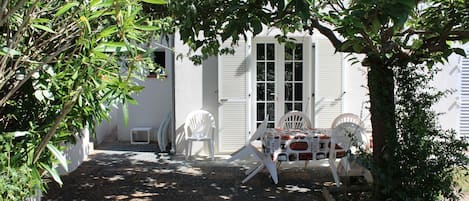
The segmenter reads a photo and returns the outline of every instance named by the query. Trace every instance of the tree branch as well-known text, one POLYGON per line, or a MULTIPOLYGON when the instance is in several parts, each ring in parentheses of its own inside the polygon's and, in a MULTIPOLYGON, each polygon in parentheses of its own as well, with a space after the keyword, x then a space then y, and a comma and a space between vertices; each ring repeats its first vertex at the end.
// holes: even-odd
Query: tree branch
MULTIPOLYGON (((28 11, 23 17, 23 21, 21 25, 16 32, 11 41, 9 39, 7 44, 9 49, 16 49, 16 47, 20 37, 24 36, 24 32, 29 22, 32 15, 32 13, 35 9, 36 8, 37 0, 31 7, 28 11)), ((0 70, 3 71, 6 69, 6 62, 8 58, 8 56, 4 56, 0 62, 0 70)), ((0 20, 0 27, 2 26, 1 19, 0 20)), ((10 15, 10 10, 9 13, 8 15, 10 15)))
MULTIPOLYGON (((0 18, 0 27, 3 26, 3 25, 10 16, 22 7, 23 7, 26 2, 26 0, 21 0, 21 1, 17 3, 15 7, 11 9, 8 9, 7 13, 4 15, 3 16, 3 12, 5 12, 6 6, 5 4, 5 7, 2 7, 2 13, 0 13, 1 16, 2 14, 2 18, 0 18)), ((36 1, 32 4, 35 5, 32 7, 36 7, 35 6, 38 1, 36 1)), ((6 0, 4 3, 8 4, 8 0, 6 0)))
POLYGON ((75 93, 70 101, 69 101, 65 103, 61 112, 59 116, 55 119, 54 123, 46 135, 42 140, 37 149, 35 150, 33 158, 33 163, 37 162, 42 152, 45 148, 48 143, 54 135, 59 125, 69 112, 70 112, 78 97, 81 93, 83 88, 79 88, 75 93))
POLYGON ((336 49, 340 49, 340 48, 344 42, 340 40, 333 31, 332 29, 325 26, 321 25, 317 19, 312 19, 312 23, 311 25, 312 27, 317 29, 320 33, 327 37, 336 49))

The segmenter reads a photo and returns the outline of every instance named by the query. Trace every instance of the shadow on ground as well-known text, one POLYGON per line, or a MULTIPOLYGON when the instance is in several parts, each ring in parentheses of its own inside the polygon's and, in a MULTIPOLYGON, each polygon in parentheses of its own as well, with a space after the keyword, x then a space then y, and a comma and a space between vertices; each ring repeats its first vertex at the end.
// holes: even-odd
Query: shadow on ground
POLYGON ((282 166, 279 173, 279 184, 274 184, 266 172, 261 172, 243 185, 240 181, 245 177, 244 172, 249 163, 237 164, 228 164, 218 157, 216 161, 200 160, 184 161, 182 156, 159 155, 139 145, 125 146, 112 145, 98 150, 74 172, 62 177, 64 184, 61 188, 56 183, 50 183, 48 191, 44 196, 42 200, 157 200, 161 201, 178 200, 205 201, 218 200, 241 200, 246 201, 256 200, 317 201, 323 200, 320 189, 332 179, 328 167, 310 166, 306 168, 282 166))

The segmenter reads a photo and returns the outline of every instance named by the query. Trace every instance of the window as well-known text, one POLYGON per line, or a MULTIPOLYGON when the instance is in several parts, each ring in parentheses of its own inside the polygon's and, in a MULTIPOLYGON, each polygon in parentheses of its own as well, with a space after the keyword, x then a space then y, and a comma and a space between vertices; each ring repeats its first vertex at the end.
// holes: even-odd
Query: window
POLYGON ((166 77, 166 60, 165 51, 155 51, 153 54, 153 60, 155 64, 155 68, 152 72, 151 70, 149 74, 147 77, 152 78, 157 78, 166 77))

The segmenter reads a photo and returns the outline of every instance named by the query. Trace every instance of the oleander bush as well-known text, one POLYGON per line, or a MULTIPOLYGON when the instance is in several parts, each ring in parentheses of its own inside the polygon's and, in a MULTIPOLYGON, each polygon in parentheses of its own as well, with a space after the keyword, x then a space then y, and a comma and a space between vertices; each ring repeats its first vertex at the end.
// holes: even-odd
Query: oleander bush
POLYGON ((67 163, 62 155, 60 145, 72 142, 80 136, 80 129, 88 127, 92 132, 95 123, 107 119, 111 108, 119 103, 123 105, 124 115, 128 104, 136 102, 130 95, 143 89, 136 83, 136 79, 143 79, 146 71, 155 69, 147 42, 172 29, 171 18, 148 13, 144 10, 158 4, 164 4, 164 0, 101 0, 79 1, 11 0, 5 0, 0 8, 0 169, 0 200, 22 200, 40 190, 44 190, 45 181, 49 179, 61 182, 55 167, 67 163))

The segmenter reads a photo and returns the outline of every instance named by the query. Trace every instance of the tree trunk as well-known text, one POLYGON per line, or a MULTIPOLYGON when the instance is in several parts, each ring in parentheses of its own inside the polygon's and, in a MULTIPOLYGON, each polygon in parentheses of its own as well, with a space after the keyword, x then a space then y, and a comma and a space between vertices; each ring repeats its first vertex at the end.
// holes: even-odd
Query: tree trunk
POLYGON ((394 79, 392 68, 385 66, 381 60, 377 59, 373 61, 371 59, 368 74, 368 83, 370 99, 370 108, 372 129, 373 145, 373 160, 378 172, 375 171, 374 178, 374 195, 376 200, 384 200, 383 188, 385 188, 386 183, 381 176, 392 177, 392 172, 386 171, 392 169, 392 157, 390 148, 395 147, 393 143, 397 142, 396 134, 395 117, 394 79))

